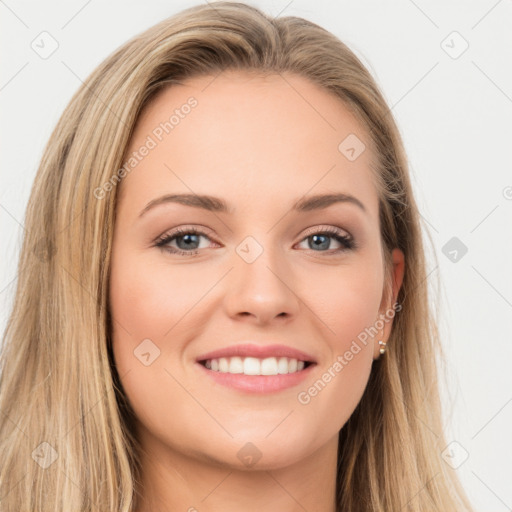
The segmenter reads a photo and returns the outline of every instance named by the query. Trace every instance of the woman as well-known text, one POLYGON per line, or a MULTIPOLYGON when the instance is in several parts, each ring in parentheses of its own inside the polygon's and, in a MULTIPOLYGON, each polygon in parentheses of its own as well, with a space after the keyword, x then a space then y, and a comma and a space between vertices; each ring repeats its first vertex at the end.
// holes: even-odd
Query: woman
POLYGON ((446 445, 442 430, 435 361, 439 348, 436 326, 429 310, 421 229, 400 134, 376 83, 355 55, 334 36, 311 22, 292 17, 272 19, 251 5, 219 2, 188 9, 135 37, 106 59, 73 97, 48 142, 29 202, 17 293, 3 343, 0 403, 1 510, 115 510, 139 512, 176 510, 457 511, 472 510, 454 474, 439 456, 446 445))

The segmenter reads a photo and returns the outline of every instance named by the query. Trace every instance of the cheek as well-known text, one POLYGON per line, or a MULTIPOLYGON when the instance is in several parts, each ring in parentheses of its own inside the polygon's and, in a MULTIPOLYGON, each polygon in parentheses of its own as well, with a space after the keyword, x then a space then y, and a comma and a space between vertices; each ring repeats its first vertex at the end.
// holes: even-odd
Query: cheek
POLYGON ((160 262, 148 263, 147 259, 133 250, 123 250, 119 245, 113 253, 110 282, 110 310, 112 318, 112 339, 114 360, 126 392, 134 404, 145 404, 137 413, 144 416, 144 411, 159 410, 161 404, 151 402, 157 398, 151 391, 169 388, 170 375, 164 370, 169 366, 169 361, 179 361, 186 338, 179 333, 186 322, 187 314, 200 297, 199 285, 195 285, 185 273, 178 268, 170 275, 168 265, 165 270, 160 262), (167 342, 172 338, 172 343, 167 342))
POLYGON ((368 381, 372 366, 376 331, 372 329, 379 317, 378 310, 382 298, 383 273, 380 260, 372 258, 372 262, 360 260, 356 265, 342 267, 324 279, 317 275, 308 297, 315 306, 315 312, 326 327, 322 328, 328 345, 328 357, 323 360, 316 379, 309 388, 302 389, 297 397, 299 403, 303 405, 308 413, 331 419, 340 429, 353 412, 360 400, 368 381))
POLYGON ((309 298, 317 316, 321 319, 327 328, 325 332, 329 333, 330 346, 337 351, 346 350, 352 340, 357 338, 361 333, 373 326, 378 318, 378 309, 382 299, 383 283, 383 276, 382 263, 376 258, 362 258, 352 265, 341 266, 334 273, 332 270, 324 275, 316 275, 308 292, 309 298))
POLYGON ((368 382, 372 368, 374 349, 373 340, 366 332, 375 320, 377 306, 372 307, 370 303, 379 304, 371 293, 367 295, 368 302, 361 301, 362 297, 357 294, 353 295, 345 290, 341 297, 339 293, 336 297, 340 308, 330 324, 334 332, 328 336, 328 356, 323 359, 314 379, 310 382, 308 387, 301 388, 297 395, 297 400, 304 408, 304 414, 310 418, 324 418, 336 430, 341 429, 351 416, 360 401, 368 382))
POLYGON ((193 272, 185 272, 178 266, 171 272, 163 257, 161 261, 149 263, 142 255, 127 255, 113 260, 112 271, 110 284, 110 306, 114 321, 114 331, 124 337, 128 331, 133 341, 149 338, 153 339, 157 342, 164 339, 166 335, 187 313, 200 299, 207 288, 207 283, 203 282, 200 275, 193 272))
MULTIPOLYGON (((180 389, 166 369, 174 373, 173 365, 180 358, 186 338, 183 334, 183 329, 186 324, 186 316, 204 293, 205 284, 191 282, 192 273, 185 273, 177 267, 171 273, 165 262, 151 262, 134 251, 124 250, 119 246, 113 253, 111 269, 109 298, 113 332, 112 340, 114 360, 126 395, 141 424, 154 426, 156 417, 164 425, 173 425, 176 419, 171 410, 166 407, 175 392, 179 396, 180 389)), ((180 418, 184 425, 193 424, 194 418, 187 418, 187 411, 182 411, 180 418)))

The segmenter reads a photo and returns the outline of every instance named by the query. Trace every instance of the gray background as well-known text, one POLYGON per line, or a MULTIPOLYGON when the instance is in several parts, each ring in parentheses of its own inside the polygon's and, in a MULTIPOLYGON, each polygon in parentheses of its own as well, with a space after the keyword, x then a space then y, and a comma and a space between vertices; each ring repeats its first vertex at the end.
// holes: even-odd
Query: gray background
MULTIPOLYGON (((478 512, 504 512, 512 509, 512 338, 512 171, 510 151, 512 140, 512 0, 434 2, 403 0, 393 2, 363 1, 260 1, 251 2, 272 15, 296 15, 314 21, 340 37, 362 60, 378 81, 400 127, 409 157, 414 188, 426 226, 435 244, 429 254, 429 284, 434 292, 436 277, 441 277, 441 330, 448 359, 448 381, 443 389, 449 447, 440 454, 451 471, 457 471, 478 512), (463 256, 462 243, 468 250, 463 256)), ((89 73, 112 51, 135 34, 174 13, 200 2, 147 0, 143 2, 83 0, 47 1, 0 0, 0 33, 3 55, 0 63, 1 153, 0 220, 2 242, 0 246, 0 327, 3 332, 16 284, 18 252, 24 229, 24 211, 43 147, 69 99, 89 73), (52 44, 59 46, 49 57, 41 53, 52 49, 52 44)))

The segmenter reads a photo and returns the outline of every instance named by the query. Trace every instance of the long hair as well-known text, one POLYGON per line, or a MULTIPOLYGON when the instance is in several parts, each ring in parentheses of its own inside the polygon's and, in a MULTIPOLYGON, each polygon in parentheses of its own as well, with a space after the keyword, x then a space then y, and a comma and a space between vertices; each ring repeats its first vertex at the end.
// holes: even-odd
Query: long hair
POLYGON ((126 42, 94 70, 70 101, 47 143, 32 189, 26 213, 25 232, 19 262, 17 287, 0 354, 0 511, 135 511, 140 477, 140 448, 133 429, 134 414, 125 396, 113 361, 108 296, 111 248, 118 188, 112 181, 122 164, 139 115, 158 91, 191 77, 234 69, 273 74, 286 72, 298 74, 337 96, 365 127, 375 155, 374 171, 379 195, 380 226, 386 269, 390 271, 390 251, 397 246, 405 254, 405 275, 397 300, 402 309, 394 318, 387 354, 374 363, 369 381, 360 403, 339 434, 337 486, 337 509, 354 512, 429 511, 465 511, 472 510, 453 471, 443 461, 440 454, 446 444, 443 434, 436 362, 441 350, 435 316, 429 304, 425 258, 419 213, 413 194, 403 144, 393 116, 372 76, 350 49, 327 30, 298 17, 271 18, 253 6, 232 2, 220 2, 190 8, 161 22, 126 42), (110 182, 108 194, 100 187, 110 182))

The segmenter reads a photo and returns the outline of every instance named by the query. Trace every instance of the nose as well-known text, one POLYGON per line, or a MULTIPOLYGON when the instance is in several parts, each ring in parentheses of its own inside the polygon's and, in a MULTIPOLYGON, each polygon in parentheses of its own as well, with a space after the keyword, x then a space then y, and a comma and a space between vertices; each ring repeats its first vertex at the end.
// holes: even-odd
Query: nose
POLYGON ((283 255, 277 255, 275 251, 264 249, 262 253, 253 261, 244 258, 242 252, 234 254, 234 265, 226 281, 225 307, 227 313, 231 318, 255 323, 261 325, 267 324, 274 321, 286 322, 297 316, 300 309, 300 300, 296 290, 297 284, 294 279, 293 274, 283 255))

